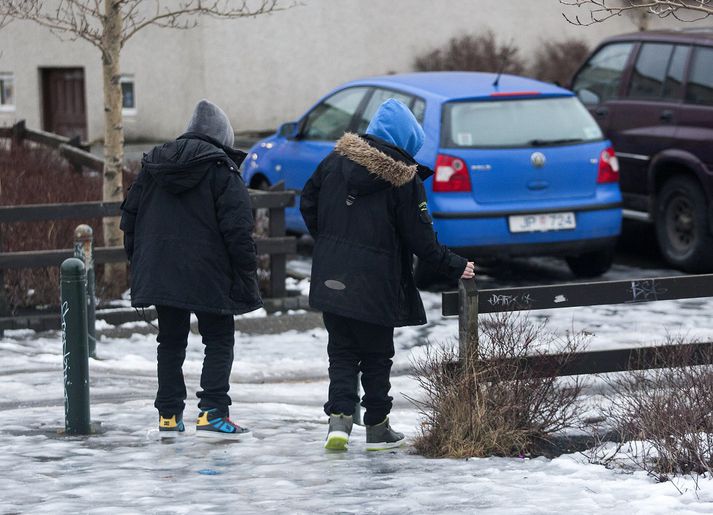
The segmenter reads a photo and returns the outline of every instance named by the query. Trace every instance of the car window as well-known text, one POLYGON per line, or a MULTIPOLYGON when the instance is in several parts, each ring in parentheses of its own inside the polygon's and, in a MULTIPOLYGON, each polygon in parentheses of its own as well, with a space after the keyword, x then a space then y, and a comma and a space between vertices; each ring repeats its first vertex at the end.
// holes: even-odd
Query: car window
POLYGON ((416 98, 411 109, 418 122, 423 126, 423 122, 425 114, 425 109, 426 105, 425 101, 419 98, 416 98))
POLYGON ((355 87, 340 91, 325 100, 312 110, 307 116, 301 132, 301 139, 335 141, 345 133, 368 88, 364 87, 355 87))
MULTIPOLYGON (((361 115, 357 128, 357 132, 361 133, 365 132, 372 118, 381 104, 388 99, 393 98, 402 102, 406 105, 410 107, 414 100, 413 96, 403 93, 385 89, 375 88, 373 93, 361 115)), ((418 120, 420 124, 423 120, 418 120)))
POLYGON ((651 43, 644 43, 641 48, 638 55, 632 76, 629 88, 628 96, 633 98, 650 99, 657 99, 662 97, 663 84, 673 49, 673 45, 669 44, 651 43))
POLYGON ((464 147, 480 148, 517 147, 535 147, 600 140, 604 137, 597 124, 587 110, 576 97, 549 98, 516 100, 452 102, 445 105, 443 121, 444 146, 453 148, 464 147))
POLYGON ((616 97, 619 90, 622 75, 633 47, 633 43, 614 43, 604 47, 591 57, 577 76, 573 85, 574 90, 585 104, 594 105, 616 97))
POLYGON ((690 46, 683 46, 677 45, 674 50, 669 65, 663 89, 663 98, 673 98, 678 99, 681 95, 681 88, 685 72, 685 68, 690 50, 690 46))
POLYGON ((699 47, 695 49, 686 91, 686 102, 696 104, 713 106, 713 48, 699 47))

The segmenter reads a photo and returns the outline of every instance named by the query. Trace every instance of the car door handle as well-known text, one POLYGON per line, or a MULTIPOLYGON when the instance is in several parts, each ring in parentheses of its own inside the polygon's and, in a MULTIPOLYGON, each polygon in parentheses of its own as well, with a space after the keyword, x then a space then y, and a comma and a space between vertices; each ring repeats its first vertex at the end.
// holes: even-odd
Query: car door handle
POLYGON ((594 111, 594 114, 598 117, 604 117, 608 115, 609 111, 608 107, 600 106, 601 107, 597 107, 594 111))
POLYGON ((669 110, 665 110, 661 112, 660 116, 660 120, 665 121, 671 121, 673 118, 673 111, 669 110))

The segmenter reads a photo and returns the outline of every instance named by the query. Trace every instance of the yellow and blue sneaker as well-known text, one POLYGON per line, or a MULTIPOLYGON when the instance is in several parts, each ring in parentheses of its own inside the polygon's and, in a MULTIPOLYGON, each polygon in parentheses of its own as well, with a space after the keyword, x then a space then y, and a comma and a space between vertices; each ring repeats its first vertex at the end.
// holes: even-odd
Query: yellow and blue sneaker
POLYGON ((210 409, 212 410, 202 411, 198 418, 196 428, 196 436, 218 439, 239 440, 251 437, 253 433, 248 429, 240 426, 232 421, 217 409, 210 409))
POLYGON ((185 432, 185 428, 182 417, 182 414, 176 414, 169 416, 160 415, 159 426, 159 438, 174 438, 185 432))

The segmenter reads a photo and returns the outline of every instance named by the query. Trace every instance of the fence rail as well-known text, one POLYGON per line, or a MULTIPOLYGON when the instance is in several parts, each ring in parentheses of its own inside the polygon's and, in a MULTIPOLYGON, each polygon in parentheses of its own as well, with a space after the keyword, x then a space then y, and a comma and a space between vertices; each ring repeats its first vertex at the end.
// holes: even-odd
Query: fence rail
MULTIPOLYGON (((461 280, 458 291, 442 293, 442 315, 447 316, 459 315, 459 351, 461 359, 477 355, 479 313, 500 313, 504 312, 620 304, 628 305, 660 301, 713 297, 713 274, 683 276, 541 286, 478 290, 474 279, 461 280)), ((668 345, 585 352, 569 355, 556 354, 531 356, 517 362, 518 368, 531 374, 543 376, 559 376, 613 372, 671 366, 670 356, 682 350, 690 351, 690 362, 685 365, 713 364, 713 342, 668 345)))

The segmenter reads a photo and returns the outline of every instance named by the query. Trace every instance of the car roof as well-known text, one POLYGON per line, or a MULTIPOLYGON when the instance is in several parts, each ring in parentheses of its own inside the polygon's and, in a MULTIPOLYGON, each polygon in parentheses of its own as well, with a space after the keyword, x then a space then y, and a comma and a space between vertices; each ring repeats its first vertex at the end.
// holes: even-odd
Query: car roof
POLYGON ((414 95, 436 99, 441 101, 470 99, 488 97, 494 94, 511 95, 519 93, 529 93, 521 96, 531 96, 535 92, 540 95, 553 96, 573 96, 572 92, 558 86, 523 77, 506 74, 501 75, 498 86, 493 85, 498 74, 479 72, 419 72, 381 76, 352 81, 344 86, 369 85, 397 89, 414 95))
POLYGON ((713 27, 700 27, 696 28, 689 28, 677 30, 667 30, 645 31, 623 34, 607 38, 602 41, 602 45, 608 43, 616 41, 657 41, 679 43, 694 43, 713 44, 713 27))

